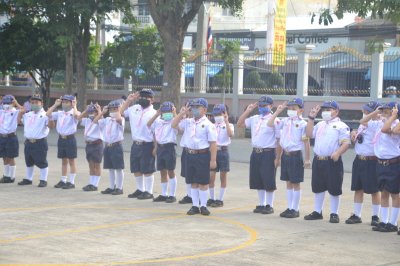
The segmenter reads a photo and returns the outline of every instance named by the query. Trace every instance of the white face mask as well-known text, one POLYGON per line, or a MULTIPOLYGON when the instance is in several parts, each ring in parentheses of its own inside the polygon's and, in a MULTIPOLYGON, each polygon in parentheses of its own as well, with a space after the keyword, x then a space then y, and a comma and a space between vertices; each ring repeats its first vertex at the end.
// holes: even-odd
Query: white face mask
POLYGON ((11 105, 7 104, 3 104, 3 110, 5 110, 6 111, 11 109, 13 107, 11 105))
POLYGON ((328 121, 332 119, 331 111, 323 111, 321 114, 321 116, 324 121, 328 121))
POLYGON ((117 116, 117 112, 113 112, 111 113, 110 114, 111 119, 112 118, 116 118, 117 116))
POLYGON ((216 123, 223 123, 224 121, 224 117, 222 116, 215 116, 214 118, 216 123))
POLYGON ((297 111, 295 110, 287 110, 287 113, 288 117, 293 118, 293 117, 297 117, 297 111))

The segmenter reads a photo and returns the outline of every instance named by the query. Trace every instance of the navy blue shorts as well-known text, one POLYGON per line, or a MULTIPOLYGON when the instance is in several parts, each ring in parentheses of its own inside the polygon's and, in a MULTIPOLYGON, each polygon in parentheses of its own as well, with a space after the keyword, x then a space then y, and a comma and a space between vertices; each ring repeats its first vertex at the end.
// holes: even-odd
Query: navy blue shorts
POLYGON ((58 145, 58 150, 57 157, 60 159, 64 158, 73 159, 77 158, 77 144, 75 136, 72 136, 65 139, 59 137, 57 147, 58 145))
POLYGON ((384 165, 379 163, 377 163, 376 172, 377 172, 378 180, 378 186, 381 192, 382 191, 386 191, 392 194, 397 194, 399 193, 400 181, 400 163, 396 163, 388 165, 384 165))
POLYGON ((260 153, 253 151, 250 158, 250 189, 263 190, 271 191, 276 189, 276 170, 274 162, 275 158, 275 149, 268 151, 264 151, 260 153))
POLYGON ((229 150, 218 150, 217 153, 217 159, 216 157, 217 166, 215 169, 211 169, 211 171, 220 172, 229 172, 230 170, 230 169, 229 150))
POLYGON ((280 180, 284 181, 288 181, 292 183, 300 183, 304 181, 304 165, 302 153, 303 152, 299 151, 294 154, 288 155, 286 155, 284 151, 281 158, 281 173, 280 180))
POLYGON ((124 169, 124 160, 122 144, 121 143, 117 143, 111 146, 106 146, 104 149, 104 159, 103 168, 106 169, 124 169))
POLYGON ((154 143, 152 142, 145 142, 141 144, 137 144, 134 142, 131 147, 130 160, 130 169, 131 173, 135 173, 139 172, 143 174, 152 174, 156 171, 155 166, 155 158, 152 153, 153 151, 154 143))
POLYGON ((49 167, 48 166, 47 156, 48 146, 47 139, 45 138, 43 139, 37 140, 33 143, 27 140, 25 142, 24 152, 25 158, 25 162, 27 167, 31 167, 35 165, 39 168, 41 169, 49 167))
POLYGON ((194 154, 186 153, 186 184, 196 184, 205 185, 209 184, 210 178, 210 165, 211 155, 209 151, 204 153, 194 154))
POLYGON ((86 152, 86 158, 88 162, 100 163, 102 162, 104 147, 102 142, 94 144, 86 144, 85 150, 86 152))
POLYGON ((353 162, 352 169, 352 173, 351 190, 354 191, 363 190, 364 193, 371 194, 379 192, 378 180, 376 171, 377 167, 377 160, 361 160, 356 156, 353 162))
POLYGON ((327 191, 334 196, 338 196, 342 194, 343 174, 344 176, 343 163, 341 157, 339 159, 336 163, 332 159, 324 160, 318 160, 314 157, 312 165, 312 193, 319 193, 327 191))
POLYGON ((13 136, 9 137, 0 137, 0 158, 15 158, 19 156, 19 146, 18 137, 16 136, 13 136))
POLYGON ((157 148, 157 169, 158 171, 165 170, 175 170, 176 164, 176 158, 175 143, 166 143, 168 144, 158 145, 157 148))
POLYGON ((181 159, 181 171, 180 175, 185 178, 186 176, 186 163, 187 155, 187 151, 185 147, 182 148, 181 159))

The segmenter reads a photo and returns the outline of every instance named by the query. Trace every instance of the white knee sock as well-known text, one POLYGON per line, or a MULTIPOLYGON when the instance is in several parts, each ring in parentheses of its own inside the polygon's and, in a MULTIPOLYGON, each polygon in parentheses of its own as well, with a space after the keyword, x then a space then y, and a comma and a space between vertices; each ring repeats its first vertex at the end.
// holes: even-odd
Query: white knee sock
POLYGON ((72 184, 74 184, 75 179, 76 175, 76 173, 70 173, 69 176, 69 182, 72 184))
POLYGON ((214 188, 209 188, 210 199, 215 200, 215 192, 214 188))
POLYGON ((293 208, 296 212, 297 211, 299 210, 299 206, 301 195, 301 190, 296 191, 295 189, 293 192, 292 206, 292 210, 293 208))
POLYGON ((151 176, 146 176, 144 177, 145 185, 145 191, 150 192, 148 193, 153 194, 154 177, 153 175, 149 175, 151 176))
POLYGON ((375 216, 379 216, 380 205, 378 204, 372 204, 372 215, 375 216))
POLYGON ((319 213, 323 212, 322 211, 324 201, 325 193, 326 192, 323 192, 319 193, 315 193, 314 196, 314 210, 319 213))
POLYGON ((16 165, 12 166, 10 164, 8 172, 8 176, 12 178, 10 179, 15 179, 16 167, 16 165))
POLYGON ((144 192, 145 190, 144 177, 142 176, 137 176, 135 177, 136 181, 136 186, 139 191, 144 192))
POLYGON ((188 197, 191 197, 191 184, 186 184, 186 193, 188 197))
POLYGON ((40 180, 47 181, 48 177, 48 167, 40 169, 40 180))
POLYGON ((222 188, 221 186, 219 194, 219 200, 222 201, 224 200, 224 196, 226 189, 227 188, 222 188))
POLYGON ((33 180, 33 176, 34 168, 32 165, 31 167, 27 167, 26 170, 26 179, 30 180, 31 181, 33 180))
POLYGON ((123 189, 124 173, 122 169, 116 169, 115 172, 116 172, 117 188, 121 190, 123 189))
POLYGON ((161 195, 162 193, 162 196, 167 196, 168 183, 166 182, 162 182, 161 185, 162 191, 161 195))
POLYGON ((4 174, 2 175, 9 177, 10 177, 9 174, 9 165, 4 165, 4 174))
POLYGON ((267 192, 264 190, 256 190, 258 191, 259 203, 260 206, 266 206, 266 196, 267 192))
POLYGON ((293 195, 293 191, 295 190, 291 189, 287 189, 286 192, 287 203, 287 207, 288 209, 292 209, 293 195))
POLYGON ((338 196, 336 196, 330 195, 330 211, 331 213, 338 214, 339 205, 340 201, 340 197, 338 196))
POLYGON ((392 207, 391 210, 391 216, 390 223, 397 226, 400 208, 398 208, 392 207))
POLYGON ((354 214, 359 217, 361 217, 362 205, 362 203, 356 203, 355 201, 354 206, 354 214))
POLYGON ((389 222, 389 207, 381 207, 381 222, 385 223, 385 224, 389 222))
POLYGON ((168 192, 169 196, 173 196, 174 198, 176 195, 177 183, 177 179, 175 176, 174 178, 170 178, 168 182, 169 194, 168 192))
POLYGON ((199 188, 199 190, 200 206, 202 207, 206 207, 209 194, 208 188, 207 190, 200 190, 199 188))
POLYGON ((101 177, 99 176, 93 176, 93 181, 92 185, 96 187, 98 187, 99 183, 101 177))
POLYGON ((200 197, 199 193, 199 189, 197 188, 192 188, 191 191, 191 195, 193 204, 192 205, 196 207, 199 207, 199 197, 200 197))
POLYGON ((115 187, 115 169, 109 169, 109 180, 110 184, 109 188, 112 189, 116 188, 115 187))
POLYGON ((274 192, 268 192, 267 190, 266 195, 266 204, 271 206, 272 207, 273 207, 274 199, 274 192))

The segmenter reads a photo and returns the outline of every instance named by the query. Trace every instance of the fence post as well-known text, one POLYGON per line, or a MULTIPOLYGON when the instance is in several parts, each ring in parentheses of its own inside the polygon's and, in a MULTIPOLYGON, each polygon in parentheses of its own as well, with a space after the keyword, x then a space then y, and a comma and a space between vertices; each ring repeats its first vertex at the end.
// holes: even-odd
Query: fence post
POLYGON ((186 91, 185 86, 185 65, 186 61, 185 57, 182 58, 181 73, 180 88, 180 92, 183 93, 187 92, 186 91))
POLYGON ((303 45, 295 47, 298 54, 298 63, 297 84, 297 96, 300 97, 308 96, 308 84, 309 62, 309 55, 311 52, 315 47, 315 45, 303 45))
POLYGON ((382 98, 383 82, 384 60, 384 51, 392 45, 389 43, 384 43, 383 45, 383 49, 381 50, 376 50, 372 55, 370 83, 370 97, 375 100, 382 98))
POLYGON ((10 75, 6 74, 8 75, 5 75, 5 86, 10 86, 10 75))
POLYGON ((248 46, 241 46, 240 49, 239 53, 235 56, 233 64, 233 85, 232 104, 232 108, 231 115, 236 118, 239 117, 240 113, 239 106, 239 95, 243 95, 243 88, 244 58, 244 52, 250 49, 249 48, 248 46))

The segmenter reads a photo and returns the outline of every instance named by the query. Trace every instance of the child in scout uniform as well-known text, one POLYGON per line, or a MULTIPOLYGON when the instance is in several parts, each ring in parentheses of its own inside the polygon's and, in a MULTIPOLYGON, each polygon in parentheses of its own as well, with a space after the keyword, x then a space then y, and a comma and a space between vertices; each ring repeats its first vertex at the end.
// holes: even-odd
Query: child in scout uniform
POLYGON ((101 175, 101 164, 103 156, 103 136, 102 132, 98 123, 94 123, 94 118, 98 115, 95 104, 90 104, 84 112, 80 115, 79 120, 81 121, 81 125, 84 126, 84 136, 86 144, 85 150, 86 154, 86 158, 89 164, 90 176, 89 180, 89 184, 82 188, 85 191, 97 191, 101 175))
POLYGON ((149 199, 153 199, 153 190, 155 166, 155 161, 154 150, 155 148, 153 135, 150 129, 147 125, 148 121, 157 113, 152 104, 154 99, 154 92, 150 89, 143 89, 138 93, 130 94, 122 106, 121 113, 125 117, 129 119, 133 143, 131 147, 130 160, 130 171, 135 174, 137 190, 133 193, 128 195, 129 198, 136 198, 142 200, 149 199), (137 100, 137 104, 130 106, 130 104, 137 100))
POLYGON ((191 135, 186 141, 187 146, 186 171, 186 183, 191 185, 192 208, 186 213, 189 215, 193 215, 201 213, 203 215, 210 215, 210 213, 206 206, 209 193, 208 188, 210 180, 210 169, 216 169, 216 158, 217 152, 216 141, 217 137, 215 127, 205 116, 208 106, 207 100, 203 98, 193 99, 189 106, 182 108, 181 112, 175 117, 172 123, 173 128, 178 128, 182 131, 187 132, 191 135), (182 119, 190 107, 193 118, 188 118, 182 119))
POLYGON ((48 128, 49 119, 43 108, 43 101, 40 95, 36 94, 30 98, 31 111, 26 113, 22 112, 20 113, 19 118, 24 125, 24 130, 25 144, 24 151, 26 167, 26 177, 17 185, 32 185, 35 164, 40 170, 40 181, 38 187, 47 187, 48 171, 47 151, 48 151, 47 137, 49 133, 49 126, 48 128))
POLYGON ((352 175, 351 190, 354 191, 354 210, 352 215, 346 220, 346 224, 357 224, 362 222, 361 213, 364 193, 371 194, 372 200, 372 213, 371 226, 377 226, 379 222, 380 196, 376 171, 377 163, 377 158, 374 151, 374 139, 376 131, 374 125, 369 126, 368 124, 372 124, 380 121, 379 107, 382 105, 375 101, 371 101, 363 106, 362 105, 363 119, 371 113, 371 119, 363 124, 361 119, 359 128, 351 132, 351 139, 355 144, 355 150, 356 156, 353 162, 352 171, 352 175))
POLYGON ((16 132, 18 124, 18 116, 23 106, 20 106, 12 95, 4 95, 1 101, 3 107, 0 111, 0 157, 3 158, 4 168, 4 172, 3 176, 0 180, 0 183, 14 183, 15 179, 16 166, 15 159, 19 154, 19 144, 16 132), (18 109, 14 108, 17 107, 18 109))
POLYGON ((124 160, 122 143, 124 136, 125 118, 121 116, 120 110, 121 106, 121 100, 115 100, 110 102, 107 106, 103 107, 103 111, 101 111, 100 106, 96 104, 95 107, 97 111, 98 115, 94 118, 93 122, 98 124, 102 133, 104 142, 104 157, 103 168, 109 170, 109 180, 110 184, 108 188, 101 192, 102 194, 121 195, 123 194, 124 168, 124 160), (109 117, 103 118, 103 116, 109 111, 109 117))
POLYGON ((312 165, 312 190, 314 194, 314 211, 310 214, 304 217, 305 220, 314 220, 323 219, 322 210, 326 190, 330 195, 330 223, 340 223, 338 212, 340 200, 339 196, 342 194, 342 187, 344 170, 341 155, 349 148, 350 142, 350 131, 348 126, 339 119, 339 105, 334 101, 325 101, 321 106, 317 106, 312 109, 308 117, 307 128, 307 137, 315 139, 314 152, 314 157, 312 165), (314 120, 318 113, 322 109, 321 115, 323 120, 314 126, 314 120))
POLYGON ((161 104, 160 108, 154 116, 149 120, 147 124, 151 129, 154 134, 154 137, 157 143, 157 170, 160 171, 162 192, 158 197, 153 199, 154 202, 162 202, 171 203, 176 202, 176 197, 177 179, 175 175, 176 159, 176 153, 175 148, 176 142, 177 130, 171 127, 172 120, 176 114, 174 105, 170 102, 165 102, 161 104))
POLYGON ((75 135, 79 120, 78 120, 80 113, 76 107, 76 101, 74 95, 65 95, 58 99, 57 99, 54 105, 47 110, 47 115, 51 120, 56 121, 56 130, 59 135, 58 144, 57 142, 58 150, 57 157, 62 160, 62 172, 61 179, 54 187, 56 188, 71 189, 75 188, 76 167, 75 160, 77 157, 77 145, 75 135), (68 165, 70 166, 70 170, 68 182, 67 181, 67 175, 68 165), (62 109, 61 111, 56 111, 54 110, 61 105, 62 109))
POLYGON ((229 158, 229 154, 228 147, 231 142, 231 138, 234 134, 234 129, 233 124, 229 123, 228 116, 226 108, 224 104, 218 104, 213 107, 212 115, 214 116, 215 124, 217 135, 217 166, 215 169, 211 169, 211 175, 209 187, 210 193, 210 198, 207 203, 208 206, 215 207, 221 207, 224 205, 223 201, 226 188, 227 184, 227 175, 230 170, 229 158), (219 194, 218 199, 216 199, 214 191, 216 175, 217 172, 220 172, 221 185, 219 194))
POLYGON ((302 98, 296 98, 279 106, 268 122, 268 126, 274 127, 275 118, 287 107, 287 113, 288 117, 283 119, 275 126, 281 130, 280 146, 282 147, 281 164, 281 180, 286 181, 287 208, 287 209, 279 215, 285 218, 295 218, 299 217, 299 205, 301 194, 300 183, 304 181, 304 168, 309 168, 311 164, 310 161, 310 142, 306 135, 306 130, 307 122, 302 117, 304 105, 302 98), (303 160, 302 150, 305 150, 305 163, 303 160))
POLYGON ((274 192, 276 189, 276 182, 275 178, 276 174, 276 169, 280 163, 281 148, 279 143, 280 131, 277 126, 280 122, 280 120, 275 118, 274 127, 268 126, 268 122, 272 116, 271 111, 273 104, 273 98, 266 96, 262 96, 258 102, 249 105, 244 113, 239 118, 237 125, 241 127, 251 128, 251 135, 253 150, 250 159, 250 189, 257 190, 259 199, 259 203, 253 211, 255 213, 270 214, 274 212, 273 206, 274 196, 274 192), (257 107, 259 114, 248 117, 257 107))
POLYGON ((374 154, 378 157, 376 170, 378 178, 378 185, 381 192, 381 206, 380 215, 381 221, 378 225, 373 227, 372 230, 380 232, 397 232, 397 223, 400 205, 399 200, 400 172, 400 149, 399 145, 400 141, 400 127, 398 117, 398 105, 394 101, 381 106, 382 112, 382 121, 370 121, 374 114, 376 115, 378 111, 375 111, 360 121, 365 125, 367 123, 368 126, 376 129, 373 141, 374 145, 374 154), (389 198, 392 197, 392 207, 389 216, 389 198))

